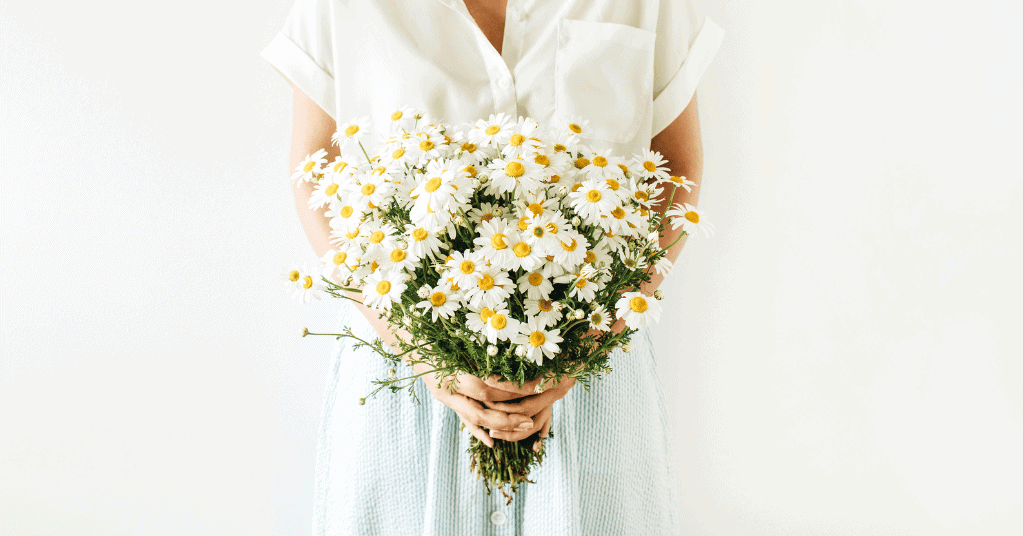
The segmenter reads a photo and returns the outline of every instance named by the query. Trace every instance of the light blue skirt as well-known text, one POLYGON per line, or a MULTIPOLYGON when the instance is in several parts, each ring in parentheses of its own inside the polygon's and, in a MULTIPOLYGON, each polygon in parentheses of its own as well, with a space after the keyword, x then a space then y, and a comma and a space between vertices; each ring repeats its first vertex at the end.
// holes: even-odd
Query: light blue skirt
MULTIPOLYGON (((460 430, 460 420, 453 410, 434 399, 421 380, 416 382, 418 405, 407 392, 393 393, 386 389, 359 406, 358 399, 373 391, 371 380, 388 377, 388 362, 366 348, 352 349, 351 339, 343 338, 334 345, 318 442, 313 534, 321 536, 387 535, 448 536, 520 535, 524 536, 679 535, 679 526, 666 411, 648 329, 633 336, 631 353, 613 352, 609 362, 614 372, 592 381, 589 393, 579 383, 553 406, 552 437, 546 441, 544 464, 531 470, 530 478, 537 483, 522 485, 510 505, 498 490, 488 495, 482 482, 470 470, 468 450, 470 434, 460 430)), ((377 335, 358 309, 344 301, 337 332, 348 325, 356 335, 370 341, 377 335)), ((397 373, 404 377, 413 373, 406 364, 397 373)))

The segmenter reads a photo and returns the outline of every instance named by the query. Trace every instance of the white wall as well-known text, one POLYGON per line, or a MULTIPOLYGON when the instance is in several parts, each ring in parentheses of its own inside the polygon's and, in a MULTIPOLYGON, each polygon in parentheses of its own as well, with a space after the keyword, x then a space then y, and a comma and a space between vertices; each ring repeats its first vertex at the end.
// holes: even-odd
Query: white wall
MULTIPOLYGON (((700 1, 702 9, 726 29, 726 40, 698 90, 707 161, 700 203, 719 230, 713 239, 691 238, 668 289, 667 310, 655 340, 670 389, 686 534, 767 535, 1018 534, 1022 533, 1022 260, 1022 8, 1020 2, 798 1, 749 3, 700 1)), ((310 525, 314 435, 331 341, 298 337, 301 327, 333 327, 333 302, 304 307, 291 302, 276 280, 281 267, 314 258, 299 226, 286 177, 291 92, 258 53, 280 26, 291 2, 222 3, 32 2, 0 3, 0 171, 0 535, 306 534, 310 525)))

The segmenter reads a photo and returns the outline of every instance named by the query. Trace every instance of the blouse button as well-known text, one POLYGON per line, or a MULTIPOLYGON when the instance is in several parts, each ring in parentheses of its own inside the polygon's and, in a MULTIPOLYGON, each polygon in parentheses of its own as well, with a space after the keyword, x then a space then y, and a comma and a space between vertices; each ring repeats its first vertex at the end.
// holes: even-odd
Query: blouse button
POLYGON ((495 511, 491 514, 490 518, 492 523, 497 526, 500 526, 505 524, 507 520, 507 516, 503 512, 499 510, 500 511, 495 511))

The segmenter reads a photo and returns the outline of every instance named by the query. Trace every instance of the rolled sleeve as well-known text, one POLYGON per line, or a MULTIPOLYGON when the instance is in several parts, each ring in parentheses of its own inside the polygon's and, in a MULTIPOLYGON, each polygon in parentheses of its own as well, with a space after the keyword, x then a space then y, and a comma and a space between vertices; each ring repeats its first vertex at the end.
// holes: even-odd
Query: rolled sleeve
POLYGON ((283 28, 259 54, 271 64, 286 81, 297 86, 334 119, 336 115, 335 80, 332 74, 333 62, 333 43, 331 27, 331 8, 329 3, 321 0, 297 0, 287 18, 283 28))
MULTIPOLYGON (((724 35, 723 29, 706 16, 701 19, 691 4, 686 1, 684 13, 667 13, 667 20, 659 20, 659 39, 656 45, 655 86, 653 105, 652 138, 674 121, 690 103, 700 79, 716 54, 724 35)), ((666 0, 667 3, 679 5, 676 1, 666 0)))

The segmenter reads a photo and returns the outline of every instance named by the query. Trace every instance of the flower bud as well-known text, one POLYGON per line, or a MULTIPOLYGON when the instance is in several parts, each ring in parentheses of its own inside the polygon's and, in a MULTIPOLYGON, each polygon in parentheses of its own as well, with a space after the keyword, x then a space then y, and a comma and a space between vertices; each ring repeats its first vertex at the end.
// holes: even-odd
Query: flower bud
POLYGON ((660 289, 656 290, 653 295, 657 301, 658 299, 659 301, 664 299, 664 292, 660 289))
POLYGON ((456 215, 453 219, 453 223, 457 226, 461 226, 465 224, 465 219, 460 215, 456 215))
POLYGON ((523 346, 517 346, 515 350, 515 354, 516 356, 521 358, 525 357, 527 353, 527 349, 523 346))
POLYGON ((309 331, 307 327, 304 327, 302 331, 302 337, 309 335, 309 331))
POLYGON ((622 351, 626 353, 627 353, 631 352, 632 348, 631 344, 627 342, 628 343, 623 343, 621 346, 622 351))
POLYGON ((404 250, 408 247, 408 243, 404 238, 400 238, 397 242, 397 244, 398 248, 404 250))
POLYGON ((487 349, 486 350, 487 355, 492 357, 497 355, 498 351, 497 347, 493 345, 488 345, 487 349))
POLYGON ((576 320, 580 320, 584 318, 585 314, 583 310, 581 309, 577 309, 573 312, 573 316, 576 320))
POLYGON ((366 399, 364 398, 359 398, 358 402, 360 406, 361 405, 365 405, 366 399))
POLYGON ((574 216, 571 221, 571 225, 578 227, 582 222, 581 218, 578 216, 574 216))
POLYGON ((424 285, 417 290, 417 296, 422 299, 428 298, 430 294, 431 288, 429 285, 424 285))
POLYGON ((536 392, 534 393, 542 393, 545 389, 543 384, 542 383, 538 383, 535 387, 534 391, 536 392))
POLYGON ((561 197, 565 197, 568 195, 569 191, 568 187, 564 186, 561 186, 558 191, 558 195, 561 197))
POLYGON ((557 312, 563 310, 564 306, 561 302, 557 301, 553 301, 551 305, 552 305, 552 309, 557 312))
POLYGON ((498 217, 499 217, 503 216, 504 212, 504 210, 500 207, 498 207, 492 210, 492 212, 493 216, 498 217))

